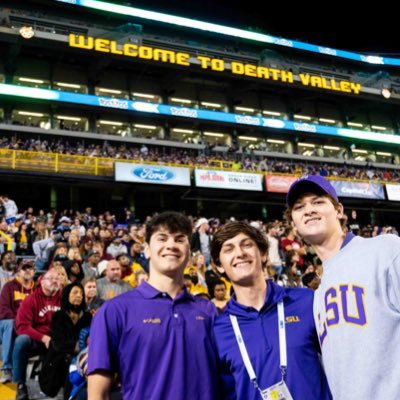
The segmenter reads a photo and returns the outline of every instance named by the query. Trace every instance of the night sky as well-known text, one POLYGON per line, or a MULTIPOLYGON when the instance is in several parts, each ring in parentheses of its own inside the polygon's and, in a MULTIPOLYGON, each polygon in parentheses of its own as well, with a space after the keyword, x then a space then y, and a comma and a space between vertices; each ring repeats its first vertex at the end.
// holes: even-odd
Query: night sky
POLYGON ((158 1, 138 0, 129 2, 131 5, 149 10, 169 13, 177 15, 226 25, 244 29, 250 27, 257 27, 262 28, 264 33, 295 40, 352 51, 391 56, 400 56, 400 36, 398 32, 400 18, 393 9, 392 5, 385 1, 374 2, 372 6, 354 6, 352 1, 335 0, 314 2, 270 1, 261 0, 250 2, 235 0, 227 1, 205 0, 178 0, 158 1), (296 23, 290 23, 290 16, 295 18, 296 23))

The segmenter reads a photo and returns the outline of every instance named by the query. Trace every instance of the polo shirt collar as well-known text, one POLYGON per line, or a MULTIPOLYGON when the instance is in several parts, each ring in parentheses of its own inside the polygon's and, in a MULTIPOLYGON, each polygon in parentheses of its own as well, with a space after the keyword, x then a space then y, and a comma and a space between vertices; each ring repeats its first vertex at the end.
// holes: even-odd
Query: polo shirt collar
MULTIPOLYGON (((260 313, 268 310, 274 306, 282 299, 287 295, 284 289, 275 283, 271 280, 267 280, 267 289, 265 301, 263 306, 260 311, 260 313)), ((254 316, 256 319, 259 313, 255 308, 250 306, 246 306, 237 302, 235 293, 233 295, 227 306, 227 311, 231 314, 240 316, 249 317, 254 316)))
MULTIPOLYGON (((165 297, 165 293, 155 288, 145 281, 142 281, 140 285, 136 289, 144 298, 149 299, 160 297, 165 297)), ((187 290, 185 286, 183 286, 183 289, 174 300, 175 301, 182 299, 186 299, 194 301, 194 296, 191 295, 187 290)), ((168 293, 167 296, 169 297, 168 293)))

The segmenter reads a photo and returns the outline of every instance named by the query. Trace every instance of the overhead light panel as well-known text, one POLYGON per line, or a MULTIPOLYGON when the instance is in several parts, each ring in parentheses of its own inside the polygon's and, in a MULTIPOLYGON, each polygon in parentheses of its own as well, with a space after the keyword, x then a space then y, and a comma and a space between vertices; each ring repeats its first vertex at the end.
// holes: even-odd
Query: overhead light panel
POLYGON ((376 130, 385 131, 386 129, 386 127, 381 126, 371 125, 371 128, 376 130))
POLYGON ((56 118, 59 119, 65 120, 74 121, 78 122, 81 121, 81 118, 77 117, 73 117, 60 115, 57 115, 56 118))
POLYGON ((353 149, 352 151, 353 153, 364 154, 368 154, 368 151, 359 149, 353 149))
POLYGON ((243 140, 252 141, 257 141, 261 139, 254 137, 242 136, 238 136, 239 139, 243 140))
POLYGON ((99 120, 99 123, 103 125, 110 125, 117 126, 121 126, 124 124, 121 122, 105 120, 99 120))
POLYGON ((63 87, 76 89, 80 89, 81 87, 81 85, 68 83, 60 82, 59 82, 54 83, 58 86, 63 87))
POLYGON ((134 127, 137 128, 144 129, 153 130, 157 129, 157 126, 150 125, 138 124, 134 124, 134 127))
POLYGON ((29 112, 23 111, 18 111, 19 116, 20 115, 36 117, 42 117, 45 115, 42 113, 29 112))
POLYGON ((40 84, 43 84, 44 82, 44 80, 33 79, 31 78, 22 77, 18 78, 20 80, 18 81, 24 82, 40 84))
POLYGON ((295 119, 309 120, 313 119, 309 116, 296 114, 294 116, 295 119))
POLYGON ((334 146, 324 145, 323 148, 329 150, 333 150, 337 151, 341 149, 340 148, 336 146, 334 146))
POLYGON ((98 88, 99 92, 105 93, 116 94, 122 94, 122 91, 121 90, 117 90, 104 88, 98 88))
POLYGON ((376 152, 377 155, 391 157, 392 155, 391 153, 383 152, 376 152))
POLYGON ((192 102, 192 101, 188 99, 176 98, 171 98, 170 100, 174 102, 184 103, 187 104, 191 104, 192 102))
POLYGON ((154 95, 142 93, 133 92, 133 96, 138 97, 152 99, 153 99, 157 96, 154 95))
POLYGON ((184 129, 176 128, 171 129, 175 132, 181 133, 185 133, 192 134, 196 132, 193 130, 184 129))
POLYGON ((223 133, 209 132, 203 132, 203 135, 213 137, 223 137, 224 135, 223 133))
POLYGON ((273 116, 281 116, 281 113, 279 112, 271 111, 267 110, 263 110, 262 113, 266 115, 273 116))
POLYGON ((269 143, 278 144, 285 144, 285 141, 273 139, 267 139, 268 144, 269 143))
POLYGON ((255 112, 255 109, 251 108, 237 106, 236 108, 235 106, 235 110, 237 111, 250 112, 255 112))
POLYGON ((217 103, 205 102, 201 102, 201 105, 209 107, 219 108, 223 105, 217 103))
POLYGON ((324 118, 319 118, 319 120, 320 122, 329 123, 333 124, 337 122, 336 121, 332 119, 324 118))
POLYGON ((315 146, 316 145, 307 143, 301 142, 299 142, 298 145, 299 146, 311 148, 315 148, 315 146))
POLYGON ((348 122, 347 124, 348 126, 357 127, 363 127, 363 124, 354 122, 348 122))

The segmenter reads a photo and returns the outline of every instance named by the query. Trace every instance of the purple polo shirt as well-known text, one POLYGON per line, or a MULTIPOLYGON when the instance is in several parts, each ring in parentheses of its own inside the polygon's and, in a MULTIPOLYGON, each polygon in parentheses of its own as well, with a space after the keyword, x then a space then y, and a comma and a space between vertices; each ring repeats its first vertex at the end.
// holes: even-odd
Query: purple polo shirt
POLYGON ((210 301, 191 296, 185 289, 173 300, 168 294, 159 291, 146 282, 142 282, 137 289, 118 296, 106 302, 95 315, 91 327, 88 366, 88 374, 98 370, 105 370, 119 373, 121 379, 123 398, 127 400, 139 399, 154 400, 181 400, 185 399, 196 400, 212 400, 218 398, 216 356, 215 343, 212 337, 212 329, 213 321, 217 314, 215 307, 210 301))

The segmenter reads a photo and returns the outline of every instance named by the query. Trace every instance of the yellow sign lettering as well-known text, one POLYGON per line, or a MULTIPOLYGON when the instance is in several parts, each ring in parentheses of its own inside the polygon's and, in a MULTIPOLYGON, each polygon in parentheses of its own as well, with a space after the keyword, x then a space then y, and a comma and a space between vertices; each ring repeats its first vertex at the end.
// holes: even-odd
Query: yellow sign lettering
POLYGON ((190 55, 186 53, 182 53, 178 52, 180 53, 176 53, 176 62, 178 65, 189 66, 190 66, 190 63, 188 61, 188 60, 190 57, 190 55))
MULTIPOLYGON (((196 56, 186 53, 165 49, 155 48, 147 46, 141 46, 129 43, 119 44, 115 41, 101 38, 86 37, 83 35, 69 34, 69 46, 83 49, 129 57, 136 57, 142 59, 165 63, 175 64, 186 67, 191 66, 191 57, 199 60, 201 69, 209 69, 221 72, 230 69, 230 73, 237 75, 242 75, 254 78, 268 80, 279 81, 290 84, 296 84, 293 72, 279 69, 260 66, 234 61, 228 62, 222 59, 209 57, 202 55, 196 56)), ((306 86, 345 93, 352 93, 358 95, 362 89, 361 84, 322 76, 299 73, 298 76, 301 85, 306 86)))
POLYGON ((232 62, 231 65, 231 69, 232 73, 237 74, 243 75, 244 73, 244 64, 237 62, 232 62))
POLYGON ((109 46, 110 42, 109 40, 103 39, 96 39, 95 41, 95 45, 94 49, 97 51, 102 52, 110 52, 109 46))
POLYGON ((208 68, 209 63, 211 59, 211 58, 203 56, 197 56, 197 58, 201 63, 201 68, 206 69, 208 68))

